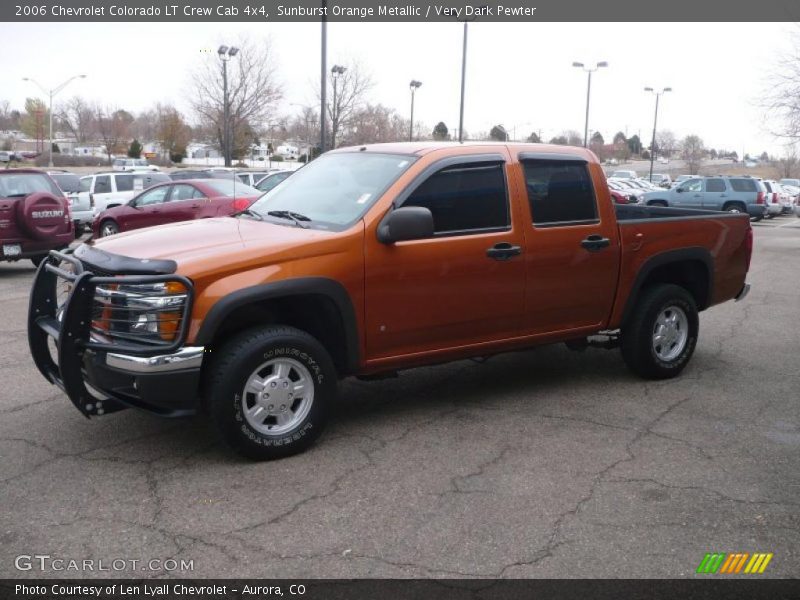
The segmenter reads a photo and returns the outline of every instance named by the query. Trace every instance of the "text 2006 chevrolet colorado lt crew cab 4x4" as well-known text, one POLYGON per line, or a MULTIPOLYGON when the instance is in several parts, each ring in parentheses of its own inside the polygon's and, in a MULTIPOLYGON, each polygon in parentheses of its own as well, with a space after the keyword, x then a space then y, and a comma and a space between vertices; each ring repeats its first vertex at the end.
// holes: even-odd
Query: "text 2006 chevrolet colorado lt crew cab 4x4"
POLYGON ((600 332, 620 348, 631 370, 646 378, 672 378, 686 366, 698 340, 698 311, 744 295, 753 239, 747 215, 613 204, 597 157, 584 149, 542 145, 413 143, 357 147, 328 152, 273 189, 240 215, 143 229, 81 245, 72 253, 53 252, 38 270, 31 297, 28 328, 31 351, 42 374, 65 391, 80 412, 91 417, 131 406, 168 416, 186 415, 205 405, 225 440, 240 453, 257 458, 276 458, 306 449, 322 432, 340 377, 378 375, 420 365, 478 356, 560 341, 579 346, 600 332), (56 338, 57 352, 48 351, 48 337, 56 338))

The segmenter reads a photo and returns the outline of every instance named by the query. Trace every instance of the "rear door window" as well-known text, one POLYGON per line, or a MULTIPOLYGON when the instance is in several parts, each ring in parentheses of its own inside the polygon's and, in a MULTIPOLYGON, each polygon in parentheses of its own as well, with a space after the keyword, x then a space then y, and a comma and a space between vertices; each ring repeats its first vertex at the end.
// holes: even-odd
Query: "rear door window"
POLYGON ((598 219, 596 202, 592 181, 585 162, 578 161, 556 160, 523 160, 526 188, 534 225, 547 226, 565 225, 596 222, 598 219))
POLYGON ((725 192, 726 188, 724 181, 720 179, 706 179, 706 192, 725 192))
POLYGON ((100 194, 101 193, 108 193, 112 192, 111 186, 110 177, 106 175, 102 176, 97 176, 95 182, 94 193, 100 194))
POLYGON ((118 192, 127 191, 131 191, 134 189, 133 184, 133 175, 119 175, 115 177, 116 181, 116 188, 118 192))

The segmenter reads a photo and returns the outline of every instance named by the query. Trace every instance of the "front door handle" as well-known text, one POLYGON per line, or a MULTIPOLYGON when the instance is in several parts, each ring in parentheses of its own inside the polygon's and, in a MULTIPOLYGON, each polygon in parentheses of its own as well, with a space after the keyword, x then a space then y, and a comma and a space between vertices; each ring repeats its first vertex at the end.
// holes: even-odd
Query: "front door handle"
POLYGON ((589 236, 585 239, 581 241, 581 246, 587 250, 591 252, 595 252, 607 247, 610 245, 610 240, 599 235, 594 234, 589 236))
POLYGON ((495 245, 486 250, 486 256, 495 260, 504 261, 511 259, 513 257, 521 254, 522 250, 520 246, 504 242, 495 245))

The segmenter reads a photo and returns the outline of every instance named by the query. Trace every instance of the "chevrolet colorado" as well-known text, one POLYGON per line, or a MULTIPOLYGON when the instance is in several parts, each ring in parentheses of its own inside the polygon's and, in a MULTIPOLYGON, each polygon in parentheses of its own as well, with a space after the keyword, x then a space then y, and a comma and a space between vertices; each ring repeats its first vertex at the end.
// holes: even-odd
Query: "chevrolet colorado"
POLYGON ((558 341, 583 348, 600 333, 606 346, 619 346, 629 369, 646 378, 676 377, 690 360, 698 338, 700 310, 745 295, 753 235, 747 214, 614 204, 597 158, 586 149, 530 144, 405 143, 338 149, 312 162, 237 215, 150 228, 85 243, 71 252, 52 252, 38 269, 31 296, 28 323, 30 349, 41 374, 60 387, 87 418, 133 406, 166 416, 181 416, 206 408, 227 443, 242 454, 262 460, 286 456, 307 448, 322 432, 341 378, 379 376, 415 366, 487 355, 558 341))

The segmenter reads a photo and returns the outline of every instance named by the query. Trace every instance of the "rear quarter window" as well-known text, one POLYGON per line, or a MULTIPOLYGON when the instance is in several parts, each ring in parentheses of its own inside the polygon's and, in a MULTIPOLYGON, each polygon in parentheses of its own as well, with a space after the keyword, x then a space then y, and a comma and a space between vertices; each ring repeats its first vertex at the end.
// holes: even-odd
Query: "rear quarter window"
POLYGON ((733 191, 740 192, 754 192, 758 191, 755 180, 751 179, 731 179, 730 182, 733 191))

